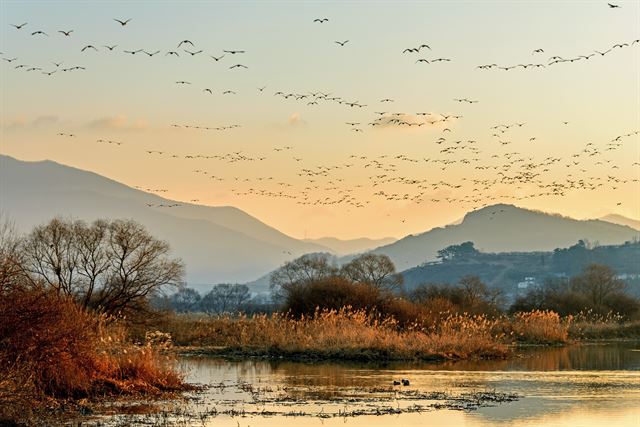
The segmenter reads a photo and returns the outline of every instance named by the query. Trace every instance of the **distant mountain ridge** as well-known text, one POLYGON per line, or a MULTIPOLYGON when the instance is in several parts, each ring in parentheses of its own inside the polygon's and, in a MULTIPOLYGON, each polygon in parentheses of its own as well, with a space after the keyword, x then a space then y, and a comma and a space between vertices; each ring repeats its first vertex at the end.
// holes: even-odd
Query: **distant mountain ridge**
POLYGON ((295 239, 265 224, 239 209, 232 207, 209 207, 180 202, 181 206, 174 208, 150 207, 146 205, 170 204, 174 201, 135 189, 94 173, 62 165, 52 161, 28 162, 18 160, 8 156, 0 155, 0 207, 16 224, 20 231, 28 231, 34 226, 48 221, 55 216, 71 217, 91 221, 98 218, 131 218, 145 225, 152 234, 169 242, 175 255, 182 257, 187 265, 187 280, 202 283, 237 282, 250 280, 276 268, 285 261, 308 252, 327 251, 324 246, 295 239))
POLYGON ((180 202, 181 207, 159 209, 158 204, 170 204, 174 201, 135 189, 94 173, 62 165, 52 161, 26 162, 0 154, 0 209, 14 220, 20 231, 29 231, 33 226, 44 223, 56 216, 69 216, 90 221, 99 218, 130 218, 140 222, 154 235, 169 242, 175 254, 183 259, 187 266, 187 280, 194 283, 209 284, 224 282, 242 283, 265 277, 285 262, 306 253, 325 252, 340 254, 347 250, 352 253, 337 262, 352 258, 353 254, 368 250, 390 256, 399 272, 435 259, 437 251, 451 245, 473 240, 477 249, 484 252, 545 251, 572 246, 579 240, 588 240, 605 245, 619 244, 639 237, 640 232, 629 227, 600 220, 583 221, 503 204, 486 207, 466 214, 462 221, 415 235, 410 235, 392 243, 368 239, 345 241, 330 238, 305 241, 292 238, 235 207, 209 207, 180 202))
POLYGON ((603 217, 599 218, 600 220, 615 224, 628 226, 636 230, 640 230, 640 220, 632 219, 621 215, 615 214, 610 214, 603 217))
POLYGON ((497 204, 467 213, 461 222, 434 229, 421 234, 408 236, 392 244, 376 248, 373 253, 386 254, 393 260, 398 270, 404 270, 427 261, 434 261, 438 250, 454 244, 470 241, 474 242, 476 248, 484 252, 547 251, 571 246, 580 240, 586 240, 604 245, 615 245, 640 237, 639 231, 627 226, 615 224, 600 220, 577 220, 559 215, 521 208, 506 204, 497 204))
POLYGON ((378 239, 361 238, 344 240, 330 237, 323 237, 325 238, 311 239, 305 239, 304 241, 315 243, 328 248, 337 255, 344 255, 363 252, 373 249, 377 247, 390 244, 396 241, 397 239, 390 237, 378 239))

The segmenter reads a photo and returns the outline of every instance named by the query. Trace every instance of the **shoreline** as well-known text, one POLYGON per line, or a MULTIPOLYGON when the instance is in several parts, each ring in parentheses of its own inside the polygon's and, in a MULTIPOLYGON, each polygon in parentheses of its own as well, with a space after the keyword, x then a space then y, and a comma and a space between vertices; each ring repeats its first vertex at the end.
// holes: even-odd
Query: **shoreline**
POLYGON ((640 343, 640 337, 635 338, 623 338, 601 339, 575 340, 565 343, 522 343, 506 344, 508 350, 507 354, 500 356, 487 355, 483 357, 474 356, 465 358, 459 357, 446 357, 442 355, 432 354, 422 356, 408 357, 395 356, 388 352, 371 349, 362 349, 351 352, 345 351, 340 352, 288 351, 269 349, 244 349, 221 346, 175 346, 169 351, 179 357, 209 357, 232 361, 254 360, 267 361, 272 360, 303 363, 324 362, 347 363, 360 362, 365 363, 416 362, 439 363, 463 361, 494 360, 507 360, 522 357, 522 353, 517 350, 557 348, 585 345, 603 345, 615 343, 636 342, 640 343))

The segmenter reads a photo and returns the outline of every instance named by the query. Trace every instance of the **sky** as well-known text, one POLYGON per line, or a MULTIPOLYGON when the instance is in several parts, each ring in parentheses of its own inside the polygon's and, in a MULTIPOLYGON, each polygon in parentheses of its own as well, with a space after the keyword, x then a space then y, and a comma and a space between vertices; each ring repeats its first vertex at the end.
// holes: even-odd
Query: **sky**
POLYGON ((171 199, 214 206, 235 206, 294 237, 399 237, 453 222, 469 211, 492 203, 506 203, 581 218, 593 218, 612 213, 640 219, 640 42, 640 1, 619 1, 614 9, 602 1, 254 2, 60 2, 0 1, 0 152, 26 161, 47 159, 94 172, 171 199), (605 52, 618 42, 630 44, 601 55, 593 51, 605 52), (418 53, 403 50, 427 44, 418 53), (501 69, 519 64, 545 65, 501 69), (552 64, 554 55, 568 61, 552 64), (130 20, 124 27, 113 19, 130 20), (243 50, 233 55, 223 50, 243 50))

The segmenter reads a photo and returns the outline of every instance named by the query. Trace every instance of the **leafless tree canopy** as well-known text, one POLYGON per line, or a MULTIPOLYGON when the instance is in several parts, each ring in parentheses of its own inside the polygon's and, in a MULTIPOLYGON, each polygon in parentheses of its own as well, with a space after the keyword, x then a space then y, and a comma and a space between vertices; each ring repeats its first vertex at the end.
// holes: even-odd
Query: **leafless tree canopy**
POLYGON ((9 287, 14 286, 21 277, 22 273, 21 264, 22 266, 22 254, 20 250, 20 241, 12 222, 0 211, 0 295, 9 289, 9 287))
POLYGON ((614 295, 623 293, 626 287, 625 282, 617 278, 615 273, 609 266, 598 264, 591 264, 585 268, 583 274, 572 278, 571 283, 572 288, 576 291, 584 294, 592 305, 596 307, 603 306, 608 298, 614 295))
POLYGON ((177 286, 184 274, 184 267, 180 259, 169 259, 169 245, 153 237, 138 223, 128 220, 98 220, 90 224, 80 221, 55 219, 47 224, 35 228, 24 240, 22 244, 24 270, 34 282, 41 281, 61 294, 72 295, 82 306, 111 314, 116 314, 139 303, 147 297, 167 286, 177 286))
POLYGON ((389 257, 385 255, 368 253, 359 256, 343 266, 341 269, 341 275, 357 283, 363 283, 368 284, 383 290, 395 290, 400 288, 403 283, 403 278, 401 274, 396 272, 395 266, 389 257))
POLYGON ((281 300, 284 296, 297 287, 336 275, 338 271, 337 267, 331 262, 330 255, 322 253, 320 254, 307 254, 287 263, 271 274, 270 283, 274 299, 277 301, 281 300))
POLYGON ((247 303, 251 296, 247 285, 239 284, 220 284, 213 287, 212 290, 205 295, 200 302, 201 309, 206 312, 211 313, 224 313, 235 312, 241 309, 243 305, 247 303))

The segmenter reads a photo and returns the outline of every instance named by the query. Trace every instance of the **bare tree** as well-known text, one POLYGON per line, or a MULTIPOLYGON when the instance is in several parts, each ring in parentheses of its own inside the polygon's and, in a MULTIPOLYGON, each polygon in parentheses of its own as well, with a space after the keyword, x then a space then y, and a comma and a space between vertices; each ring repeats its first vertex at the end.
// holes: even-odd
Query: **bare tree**
POLYGON ((72 294, 77 264, 77 253, 74 240, 73 223, 59 218, 55 218, 47 224, 36 227, 24 241, 23 248, 25 256, 25 267, 27 272, 41 280, 48 286, 55 289, 60 294, 72 294))
POLYGON ((182 312, 197 311, 201 300, 201 295, 194 289, 186 287, 180 289, 175 293, 171 295, 169 299, 170 305, 174 310, 178 312, 182 312))
POLYGON ((615 273, 608 265, 594 264, 589 264, 584 270, 582 274, 571 279, 571 287, 576 291, 585 295, 591 304, 595 307, 601 307, 606 304, 608 298, 614 295, 620 294, 624 292, 626 286, 625 282, 617 278, 615 273))
POLYGON ((396 272, 395 266, 391 260, 387 255, 368 253, 359 256, 343 266, 340 271, 341 275, 355 282, 368 284, 383 290, 397 290, 403 285, 403 276, 396 272))
POLYGON ((239 311, 243 305, 247 303, 251 297, 248 286, 241 284, 220 284, 213 287, 201 300, 200 305, 203 311, 211 313, 225 313, 239 311))
POLYGON ((20 240, 16 232, 14 224, 10 221, 2 211, 0 211, 0 295, 11 287, 15 285, 16 279, 20 278, 23 272, 22 268, 23 258, 20 249, 20 240))
POLYGON ((338 271, 337 267, 331 262, 330 255, 325 253, 318 253, 314 254, 307 254, 285 264, 271 274, 270 281, 271 290, 275 301, 282 301, 285 296, 297 287, 336 275, 338 271))
POLYGON ((137 305, 166 286, 178 286, 184 273, 184 267, 180 259, 169 259, 169 245, 151 236, 142 225, 130 220, 99 220, 89 225, 81 221, 55 219, 45 225, 36 227, 24 241, 25 269, 34 282, 39 279, 59 293, 71 295, 83 306, 110 314, 115 314, 137 305))

